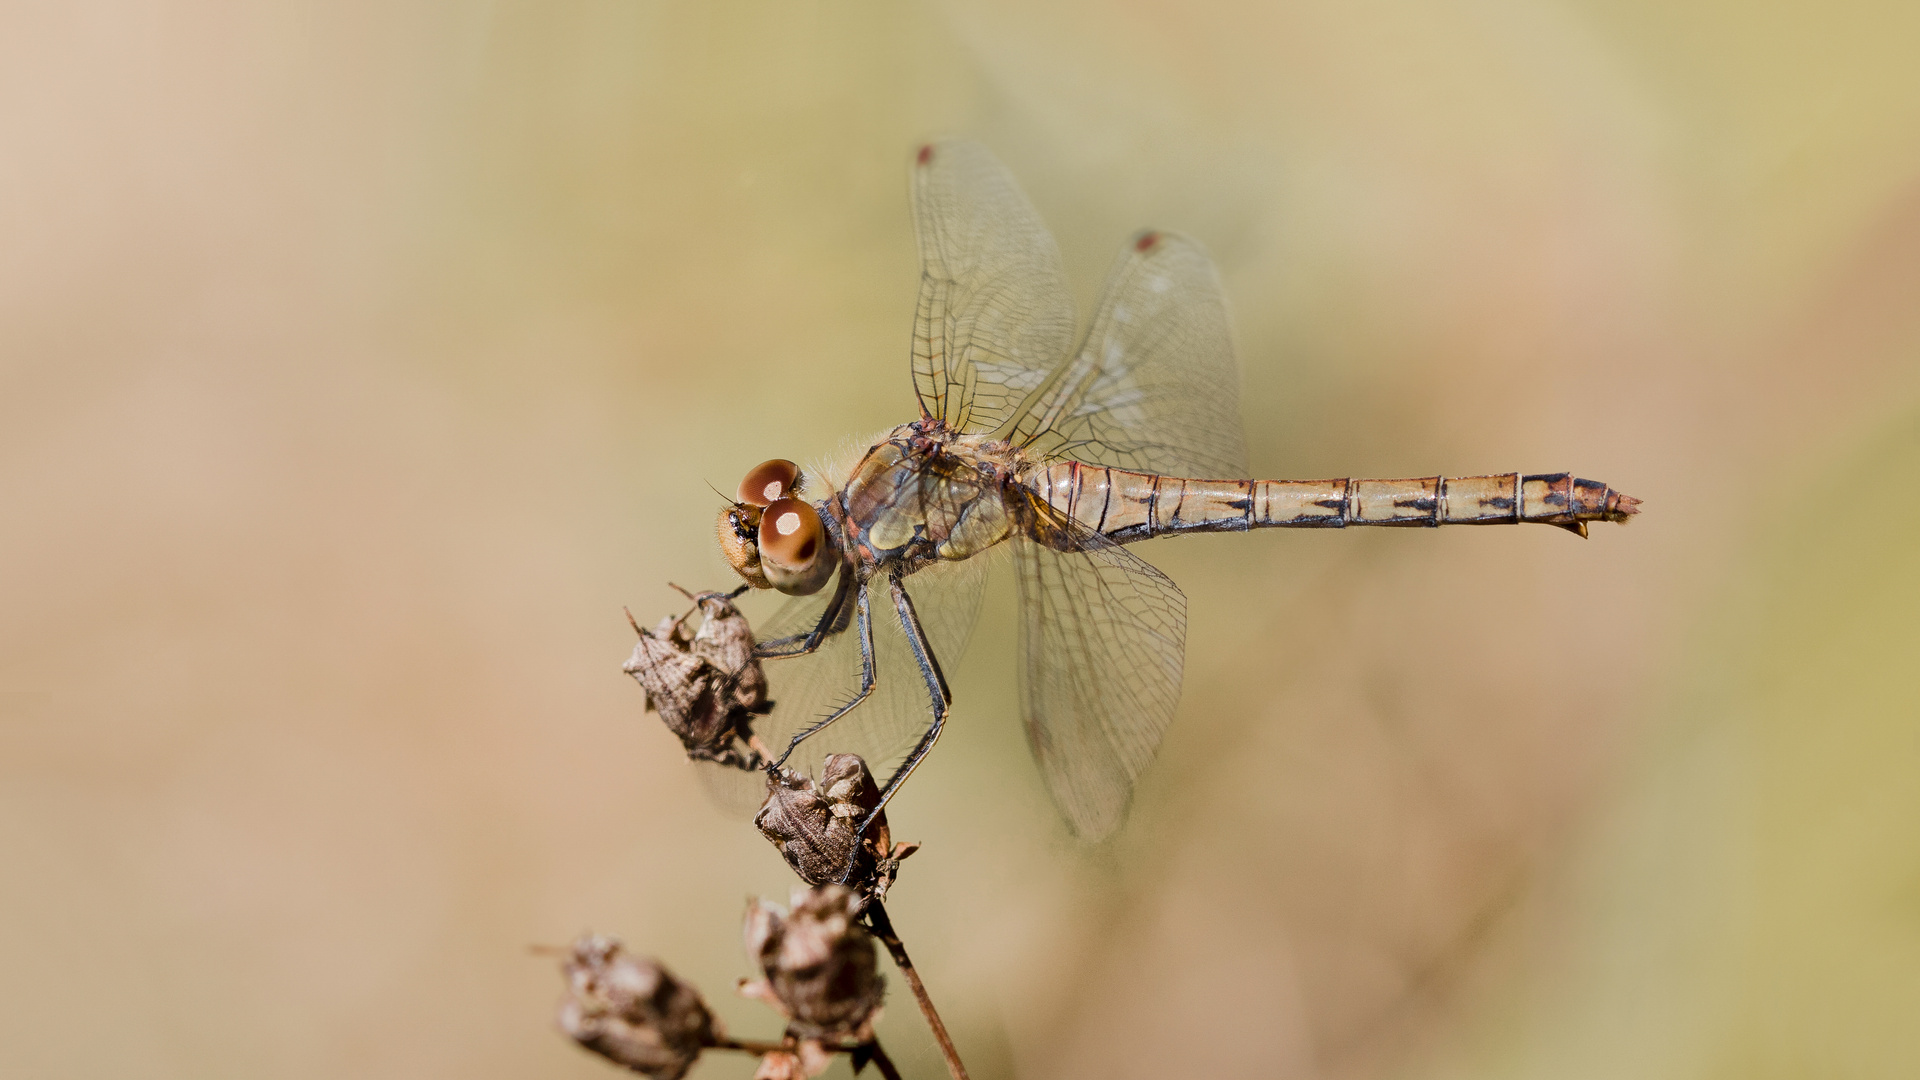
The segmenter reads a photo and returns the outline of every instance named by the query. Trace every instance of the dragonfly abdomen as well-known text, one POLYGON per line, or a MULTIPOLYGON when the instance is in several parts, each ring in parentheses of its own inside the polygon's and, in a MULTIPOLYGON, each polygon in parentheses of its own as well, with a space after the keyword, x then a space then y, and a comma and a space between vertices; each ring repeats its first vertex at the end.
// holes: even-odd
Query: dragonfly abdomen
POLYGON ((1438 525, 1544 523, 1585 535, 1587 521, 1624 521, 1637 511, 1638 501, 1601 483, 1565 474, 1499 474, 1482 476, 1399 479, 1261 480, 1214 480, 1185 478, 1130 471, 1068 461, 1049 464, 1036 472, 1029 484, 1051 506, 1115 540, 1126 542, 1185 532, 1240 531, 1257 528, 1340 528, 1353 526, 1433 527, 1438 525))

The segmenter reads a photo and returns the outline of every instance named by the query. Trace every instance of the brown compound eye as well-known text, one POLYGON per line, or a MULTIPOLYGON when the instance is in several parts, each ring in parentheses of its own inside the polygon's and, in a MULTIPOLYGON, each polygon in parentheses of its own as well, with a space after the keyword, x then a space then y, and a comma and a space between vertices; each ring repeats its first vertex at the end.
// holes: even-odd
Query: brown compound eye
POLYGON ((799 485, 800 469, 794 462, 784 459, 771 459, 756 466, 746 474, 739 486, 737 496, 739 502, 762 507, 766 507, 775 501, 792 495, 799 485))
POLYGON ((830 576, 835 566, 830 541, 823 522, 814 508, 800 499, 784 498, 772 501, 761 514, 758 537, 761 570, 775 589, 791 595, 806 595, 817 591, 830 576))

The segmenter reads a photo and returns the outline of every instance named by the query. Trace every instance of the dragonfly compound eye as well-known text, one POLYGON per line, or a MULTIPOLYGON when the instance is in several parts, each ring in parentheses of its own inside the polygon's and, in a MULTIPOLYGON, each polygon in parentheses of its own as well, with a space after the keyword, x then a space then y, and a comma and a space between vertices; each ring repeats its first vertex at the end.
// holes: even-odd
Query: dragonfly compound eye
POLYGON ((758 541, 761 569, 774 588, 791 595, 805 595, 818 591, 831 575, 834 564, 825 527, 814 507, 799 499, 783 498, 771 502, 761 514, 758 541))
POLYGON ((732 504, 721 509, 716 524, 717 539, 729 564, 754 588, 769 588, 773 586, 764 574, 759 551, 758 538, 763 511, 760 507, 743 504, 732 504))
POLYGON ((745 475, 738 489, 737 498, 739 502, 765 508, 776 500, 791 496, 800 487, 800 469, 794 462, 784 459, 771 459, 756 466, 745 475))

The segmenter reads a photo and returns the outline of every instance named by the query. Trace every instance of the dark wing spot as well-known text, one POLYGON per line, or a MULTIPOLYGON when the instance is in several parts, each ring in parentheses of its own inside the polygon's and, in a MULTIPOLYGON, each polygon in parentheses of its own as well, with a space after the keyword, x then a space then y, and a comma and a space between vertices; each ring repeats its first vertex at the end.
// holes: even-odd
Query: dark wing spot
POLYGON ((1157 245, 1160 239, 1160 234, 1156 231, 1148 231, 1141 234, 1135 242, 1135 250, 1144 255, 1157 245))
POLYGON ((917 164, 921 166, 925 166, 929 164, 933 155, 933 144, 925 144, 919 150, 917 156, 917 164))

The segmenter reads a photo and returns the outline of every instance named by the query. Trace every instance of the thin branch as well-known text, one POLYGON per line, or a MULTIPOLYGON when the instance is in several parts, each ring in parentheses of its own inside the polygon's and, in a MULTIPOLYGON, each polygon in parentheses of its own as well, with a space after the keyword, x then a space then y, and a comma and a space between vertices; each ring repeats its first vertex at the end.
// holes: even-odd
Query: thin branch
POLYGON ((894 1064, 881 1047, 879 1042, 876 1038, 869 1046, 872 1062, 879 1070, 884 1080, 903 1080, 894 1064))
MULTIPOLYGON (((740 1051, 759 1056, 777 1052, 793 1053, 796 1049, 791 1039, 779 1041, 749 1040, 721 1037, 706 1043, 705 1049, 740 1051)), ((879 1071, 884 1080, 904 1080, 896 1067, 877 1040, 855 1046, 825 1046, 830 1052, 847 1054, 856 1058, 864 1051, 868 1059, 879 1071)))
POLYGON ((906 978, 922 1012, 942 1052, 953 1080, 970 1080, 948 1033, 881 902, 876 898, 869 903, 866 910, 873 931, 887 947, 895 963, 906 978))
POLYGON ((784 1041, 744 1040, 726 1037, 720 1037, 707 1044, 710 1049, 737 1050, 760 1056, 768 1053, 791 1050, 790 1045, 784 1041))

